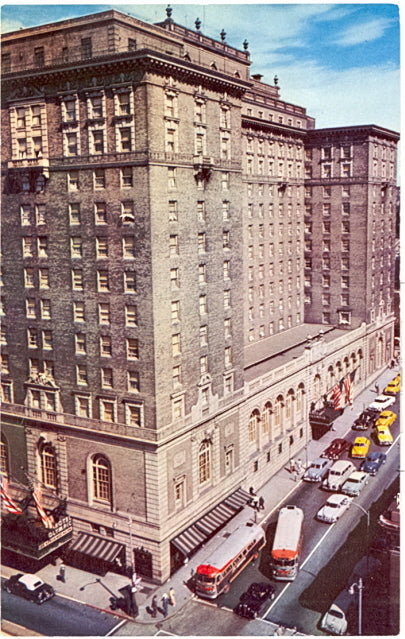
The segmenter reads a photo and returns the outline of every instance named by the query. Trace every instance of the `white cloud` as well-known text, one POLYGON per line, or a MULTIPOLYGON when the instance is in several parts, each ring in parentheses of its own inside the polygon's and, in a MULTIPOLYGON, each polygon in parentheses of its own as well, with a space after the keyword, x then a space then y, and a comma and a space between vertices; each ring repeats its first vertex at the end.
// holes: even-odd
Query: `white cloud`
POLYGON ((14 19, 7 19, 7 18, 1 20, 1 33, 4 33, 17 30, 24 27, 25 26, 20 20, 14 19))
POLYGON ((393 21, 385 18, 376 19, 370 20, 361 24, 355 24, 350 26, 333 40, 335 44, 343 46, 352 46, 376 40, 383 36, 386 30, 393 25, 393 21))

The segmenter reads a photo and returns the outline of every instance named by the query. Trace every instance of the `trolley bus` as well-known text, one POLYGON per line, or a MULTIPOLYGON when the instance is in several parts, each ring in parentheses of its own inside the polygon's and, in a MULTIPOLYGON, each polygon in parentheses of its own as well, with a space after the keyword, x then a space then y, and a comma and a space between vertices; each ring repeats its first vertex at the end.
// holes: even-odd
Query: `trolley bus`
POLYGON ((265 546, 265 536, 263 527, 252 523, 240 526, 215 550, 207 563, 198 566, 195 574, 195 590, 197 595, 205 598, 214 599, 222 593, 228 591, 232 582, 248 563, 253 559, 257 558, 259 551, 265 546))
POLYGON ((296 506, 288 505, 280 510, 272 549, 271 553, 273 578, 277 580, 292 581, 297 576, 301 545, 304 514, 302 510, 296 506))

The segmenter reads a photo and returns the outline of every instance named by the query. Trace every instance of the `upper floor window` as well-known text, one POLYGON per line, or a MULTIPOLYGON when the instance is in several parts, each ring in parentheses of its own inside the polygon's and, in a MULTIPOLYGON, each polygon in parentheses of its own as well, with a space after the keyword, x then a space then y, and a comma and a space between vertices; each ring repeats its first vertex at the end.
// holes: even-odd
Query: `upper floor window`
POLYGON ((92 56, 92 41, 91 37, 86 37, 81 39, 81 58, 84 59, 91 58, 92 56))
POLYGON ((104 456, 96 455, 92 461, 92 477, 93 495, 94 499, 106 502, 111 502, 111 469, 109 461, 104 456))
POLYGON ((46 443, 40 448, 39 452, 40 462, 41 480, 44 485, 51 488, 57 488, 57 471, 56 456, 54 448, 50 443, 46 443))
POLYGON ((203 484, 207 482, 211 479, 211 445, 209 441, 203 441, 199 450, 198 459, 199 485, 203 484))
POLYGON ((41 46, 39 47, 35 47, 34 50, 34 64, 37 68, 38 67, 44 66, 45 62, 44 52, 44 48, 45 47, 41 46))

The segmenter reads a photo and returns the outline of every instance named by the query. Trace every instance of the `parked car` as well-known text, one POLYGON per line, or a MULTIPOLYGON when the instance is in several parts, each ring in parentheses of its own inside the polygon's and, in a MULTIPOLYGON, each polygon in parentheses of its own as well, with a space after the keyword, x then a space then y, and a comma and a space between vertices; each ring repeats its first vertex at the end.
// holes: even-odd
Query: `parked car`
POLYGON ((378 426, 375 430, 375 434, 377 441, 378 444, 382 446, 389 446, 393 443, 393 438, 391 433, 389 427, 385 426, 378 426))
POLYGON ((360 470, 368 473, 374 476, 378 471, 382 464, 384 464, 386 460, 386 454, 376 451, 374 452, 370 452, 360 466, 360 470))
POLYGON ((320 629, 334 635, 343 635, 347 632, 348 623, 345 614, 342 609, 337 606, 336 604, 332 604, 329 609, 322 618, 320 625, 320 629))
POLYGON ((342 454, 350 448, 350 442, 340 438, 335 438, 331 443, 323 452, 321 456, 334 460, 338 459, 342 454))
POLYGON ((8 592, 25 598, 38 604, 41 604, 54 596, 55 592, 52 586, 44 582, 35 575, 19 573, 12 576, 4 582, 3 588, 8 592))
POLYGON ((323 480, 327 473, 333 462, 331 459, 319 457, 312 461, 310 465, 305 472, 303 476, 303 481, 313 482, 317 482, 323 480))
POLYGON ((381 413, 375 424, 376 427, 381 426, 385 426, 389 427, 393 423, 394 423, 397 417, 396 413, 387 410, 382 412, 381 413))
POLYGON ((234 612, 240 616, 252 619, 256 617, 260 610, 264 602, 268 599, 274 599, 275 593, 275 588, 270 583, 260 582, 254 582, 249 587, 240 597, 240 601, 234 609, 234 612))
POLYGON ((380 410, 378 411, 382 411, 390 407, 395 401, 395 397, 382 394, 382 395, 377 396, 374 400, 369 406, 370 408, 374 408, 380 410))
POLYGON ((395 396, 400 390, 400 384, 397 380, 392 380, 385 388, 383 392, 387 395, 391 395, 395 396))
POLYGON ((374 426, 376 418, 379 414, 379 410, 375 409, 367 408, 357 418, 354 422, 352 426, 353 430, 366 430, 370 426, 374 426))
POLYGON ((352 446, 351 453, 352 458, 365 458, 368 452, 371 443, 369 439, 365 437, 357 437, 354 442, 352 446))
POLYGON ((342 493, 353 497, 357 496, 365 485, 369 482, 369 474, 365 472, 358 471, 354 471, 349 477, 343 485, 341 489, 342 493))
POLYGON ((353 498, 343 494, 333 493, 328 499, 318 512, 316 516, 318 520, 328 523, 333 523, 337 521, 341 516, 349 507, 353 499, 353 498))

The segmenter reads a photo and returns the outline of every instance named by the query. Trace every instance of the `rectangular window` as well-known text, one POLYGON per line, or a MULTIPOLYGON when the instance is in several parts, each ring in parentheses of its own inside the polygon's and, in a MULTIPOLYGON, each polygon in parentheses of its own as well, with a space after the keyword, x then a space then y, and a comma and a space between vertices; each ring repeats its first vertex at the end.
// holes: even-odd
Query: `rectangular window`
POLYGON ((203 222, 206 220, 205 202, 203 201, 198 201, 197 204, 197 213, 198 221, 203 222))
POLYGON ((65 141, 66 155, 69 156, 77 156, 78 154, 78 134, 74 132, 70 133, 66 133, 65 136, 65 141))
POLYGON ((143 423, 142 406, 138 405, 126 404, 126 423, 133 427, 142 427, 143 423))
POLYGON ((223 275, 224 279, 230 279, 230 261, 224 261, 223 266, 223 275))
POLYGON ((138 359, 139 357, 139 351, 138 340, 134 338, 127 338, 127 355, 128 359, 138 359))
POLYGON ((43 236, 39 237, 38 238, 38 257, 43 258, 48 257, 48 241, 47 237, 43 236))
MULTIPOLYGON (((100 400, 100 419, 107 422, 114 422, 115 418, 115 402, 106 400, 100 400)), ((100 498, 102 498, 101 496, 100 494, 100 498)))
POLYGON ((121 218, 123 222, 123 223, 127 223, 134 222, 135 218, 134 217, 134 205, 133 201, 126 201, 121 203, 121 218))
POLYGON ((229 209, 230 204, 229 201, 223 201, 222 204, 222 215, 223 221, 226 221, 230 219, 230 207, 229 209))
POLYGON ((49 300, 41 300, 41 319, 51 319, 51 301, 49 300))
POLYGON ((225 348, 224 353, 224 359, 225 367, 228 367, 232 365, 232 348, 229 346, 225 348))
POLYGON ((223 248, 230 248, 230 232, 228 231, 223 231, 223 248))
POLYGON ((170 269, 170 275, 171 289, 175 289, 179 287, 179 269, 177 268, 174 268, 170 269))
POLYGON ((127 387, 128 391, 135 392, 139 392, 140 388, 139 379, 139 373, 136 371, 128 371, 127 374, 127 387))
POLYGON ((109 280, 108 271, 102 270, 98 271, 97 272, 97 283, 98 291, 102 292, 105 291, 109 291, 109 280))
POLYGON ((137 307, 134 305, 126 305, 125 310, 125 323, 127 327, 136 327, 137 325, 137 307))
POLYGON ((137 47, 137 45, 136 40, 132 38, 128 38, 128 51, 135 51, 137 47))
POLYGON ((97 257, 98 259, 107 258, 108 256, 108 239, 105 237, 97 237, 96 240, 96 251, 97 257))
POLYGON ((34 50, 34 64, 36 67, 40 67, 44 66, 45 62, 44 53, 44 48, 45 47, 41 46, 39 47, 35 47, 34 50))
POLYGON ((34 274, 35 272, 33 268, 29 267, 24 269, 24 284, 26 288, 31 288, 35 286, 35 279, 34 274))
POLYGON ((98 168, 93 171, 93 186, 94 190, 104 189, 105 187, 105 170, 102 168, 98 168))
POLYGON ((100 303, 98 306, 98 310, 99 322, 100 324, 109 325, 110 323, 110 305, 107 303, 100 303))
POLYGON ((131 135, 131 130, 128 126, 124 128, 120 128, 119 130, 120 138, 120 151, 123 152, 128 152, 132 150, 131 135))
POLYGON ((131 271, 128 271, 124 273, 124 288, 125 292, 129 293, 133 293, 136 292, 136 273, 131 271))
POLYGON ((34 254, 33 249, 34 244, 33 242, 33 238, 29 237, 23 237, 23 256, 26 257, 33 257, 34 254))
POLYGON ((77 301, 73 303, 73 316, 74 322, 84 322, 85 320, 85 307, 84 302, 78 301, 77 301))
POLYGON ((179 333, 172 335, 172 354, 173 356, 180 355, 181 353, 181 337, 179 333))
POLYGON ((101 367, 101 386, 104 388, 113 388, 113 370, 110 368, 101 367))
POLYGON ((104 132, 102 131, 91 131, 92 139, 92 149, 93 153, 98 154, 103 154, 104 152, 104 132))
POLYGON ((103 357, 111 357, 112 353, 112 350, 111 337, 102 335, 101 337, 100 335, 100 355, 103 357))
POLYGON ((81 258, 82 256, 82 238, 80 237, 71 237, 71 257, 74 258, 81 258))
POLYGON ((222 172, 221 180, 222 190, 228 190, 230 181, 229 174, 228 172, 222 172))
POLYGON ((176 321, 180 320, 180 302, 178 301, 172 301, 171 304, 171 315, 172 321, 176 321))
POLYGON ((199 309, 200 315, 205 315, 207 312, 207 296, 205 295, 200 295, 199 298, 199 309))
POLYGON ((95 208, 95 222, 97 225, 100 224, 105 224, 107 223, 107 219, 106 204, 103 202, 97 202, 94 204, 95 208))
POLYGON ((118 111, 118 115, 130 115, 131 111, 130 104, 130 94, 129 92, 126 92, 122 93, 118 93, 117 95, 118 111))
POLYGON ((83 273, 82 269, 73 269, 72 272, 72 286, 73 290, 83 290, 84 286, 83 281, 83 273))
POLYGON ((200 347, 203 347, 207 345, 208 343, 208 328, 205 324, 204 326, 201 326, 199 331, 200 339, 200 347))
POLYGON ((27 204, 23 204, 25 205, 21 205, 20 211, 21 215, 21 222, 22 226, 28 226, 32 225, 32 220, 33 222, 32 215, 31 206, 27 204))
POLYGON ((200 374, 202 375, 207 373, 208 371, 208 356, 206 355, 204 355, 200 357, 200 374))
POLYGON ((77 416, 84 417, 86 418, 90 417, 90 405, 89 398, 87 397, 76 396, 75 399, 75 411, 77 416))
POLYGON ((174 167, 168 167, 168 188, 171 189, 175 189, 177 185, 176 184, 176 168, 174 167))
POLYGON ((33 328, 29 328, 27 332, 28 346, 28 348, 38 348, 38 337, 37 330, 33 328))
POLYGON ((81 39, 81 58, 83 59, 87 59, 92 57, 92 42, 91 37, 86 37, 81 39))
POLYGON ((39 269, 39 285, 41 289, 48 289, 49 287, 49 269, 44 268, 40 268, 42 269, 39 269))
POLYGON ((86 337, 84 333, 78 333, 76 334, 75 335, 75 353, 78 354, 86 354, 86 337))
POLYGON ((133 237, 124 237, 123 240, 123 258, 126 259, 134 258, 135 256, 135 238, 133 237))
POLYGON ((78 385, 87 385, 88 381, 87 376, 87 369, 85 365, 76 365, 76 381, 78 385))
POLYGON ((76 119, 76 100, 72 99, 68 99, 63 101, 62 114, 63 120, 66 122, 74 122, 76 119))
POLYGON ((231 306, 231 292, 230 290, 226 290, 225 292, 224 290, 224 307, 225 309, 229 309, 231 306))
POLYGON ((132 167, 123 167, 121 170, 121 184, 122 188, 128 188, 133 187, 133 172, 132 167))
POLYGON ((205 252, 206 250, 206 234, 203 232, 199 233, 198 234, 198 251, 201 252, 205 252))

